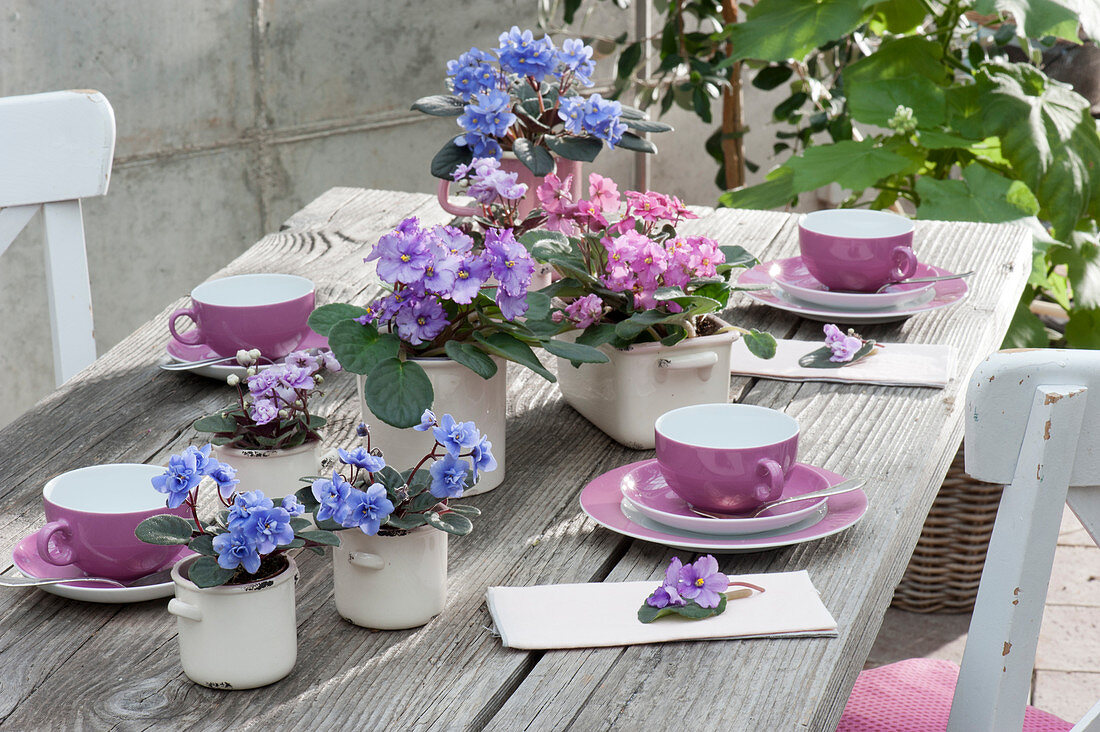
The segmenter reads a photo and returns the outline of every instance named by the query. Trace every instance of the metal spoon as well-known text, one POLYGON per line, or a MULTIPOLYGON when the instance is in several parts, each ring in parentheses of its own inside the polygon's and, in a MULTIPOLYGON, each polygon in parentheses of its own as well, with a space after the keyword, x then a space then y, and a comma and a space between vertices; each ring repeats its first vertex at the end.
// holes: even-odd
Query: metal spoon
POLYGON ((164 583, 171 579, 171 569, 166 569, 136 579, 126 583, 111 579, 94 577, 58 578, 37 578, 14 575, 0 575, 0 587, 35 587, 77 582, 102 582, 114 585, 118 588, 129 588, 150 586, 164 583))
POLYGON ((893 286, 906 284, 932 282, 955 279, 965 278, 975 274, 974 270, 966 272, 941 276, 917 278, 912 278, 896 282, 892 282, 884 285, 874 292, 876 294, 881 293, 893 286))
POLYGON ((738 519, 755 518, 765 511, 778 506, 805 500, 815 499, 850 492, 860 488, 864 485, 865 481, 857 479, 850 479, 828 488, 797 496, 779 499, 767 502, 759 506, 750 513, 742 514, 726 514, 707 512, 688 506, 692 511, 704 517, 723 519, 738 519))
MULTIPOLYGON (((171 362, 158 365, 162 370, 171 371, 184 371, 228 361, 236 361, 236 355, 227 357, 214 357, 194 361, 178 362, 171 362)), ((262 365, 275 363, 272 360, 261 356, 259 360, 262 365)))

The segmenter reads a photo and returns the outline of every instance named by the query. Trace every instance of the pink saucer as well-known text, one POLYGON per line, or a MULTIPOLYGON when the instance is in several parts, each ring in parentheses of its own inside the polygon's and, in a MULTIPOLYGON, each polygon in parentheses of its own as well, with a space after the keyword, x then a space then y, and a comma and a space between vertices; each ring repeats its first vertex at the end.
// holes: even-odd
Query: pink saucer
MULTIPOLYGON (((585 513, 605 528, 620 534, 683 550, 716 553, 730 553, 756 551, 793 545, 826 537, 852 527, 867 511, 867 496, 861 489, 826 498, 826 514, 819 519, 814 515, 785 528, 749 535, 725 537, 702 534, 665 526, 644 516, 621 494, 622 477, 649 461, 641 461, 617 468, 601 475, 588 484, 580 493, 580 504, 585 513)), ((805 466, 826 479, 830 486, 842 482, 845 477, 821 468, 805 466)))
MULTIPOLYGON (((783 505, 766 511, 759 517, 708 518, 695 513, 686 502, 669 487, 658 467, 656 459, 636 464, 635 468, 624 474, 621 483, 621 493, 643 515, 667 527, 698 533, 719 536, 734 536, 759 533, 788 527, 811 516, 825 505, 826 498, 783 505)), ((787 498, 827 488, 830 484, 827 478, 806 465, 797 462, 787 477, 781 498, 787 498)))
MULTIPOLYGON (((170 338, 166 346, 166 351, 172 361, 178 362, 198 361, 218 355, 205 345, 188 345, 180 342, 174 338, 170 338)), ((223 380, 233 373, 242 379, 247 376, 246 369, 240 366, 233 360, 186 369, 187 371, 203 376, 223 380)), ((312 331, 299 345, 297 350, 322 349, 328 349, 328 342, 327 338, 312 331)), ((270 365, 260 365, 260 371, 270 365)))
MULTIPOLYGON (((912 300, 924 292, 931 289, 934 283, 899 283, 890 287, 889 291, 880 293, 862 293, 831 290, 812 276, 800 256, 772 261, 768 271, 778 287, 794 297, 805 302, 830 307, 857 310, 873 310, 898 305, 912 300)), ((928 265, 919 264, 914 277, 932 276, 928 265)))
MULTIPOLYGON (((804 302, 784 290, 778 285, 770 272, 778 260, 763 263, 746 270, 739 275, 736 285, 757 288, 743 293, 755 301, 782 310, 794 313, 811 320, 852 325, 886 323, 902 320, 917 314, 934 310, 952 305, 965 299, 969 293, 969 287, 963 279, 952 279, 932 283, 932 287, 919 293, 910 300, 890 306, 855 310, 804 302)), ((936 276, 954 274, 946 269, 918 263, 917 276, 936 276)))
MULTIPOLYGON (((121 588, 102 582, 87 582, 41 586, 41 590, 67 598, 102 603, 128 603, 173 596, 174 586, 171 580, 154 585, 121 588)), ((63 579, 89 576, 85 572, 74 565, 57 566, 46 562, 38 555, 36 543, 37 530, 18 542, 13 551, 12 560, 16 569, 25 576, 36 579, 63 579)), ((194 554, 185 546, 181 546, 177 554, 160 566, 156 571, 169 568, 181 559, 194 554)))

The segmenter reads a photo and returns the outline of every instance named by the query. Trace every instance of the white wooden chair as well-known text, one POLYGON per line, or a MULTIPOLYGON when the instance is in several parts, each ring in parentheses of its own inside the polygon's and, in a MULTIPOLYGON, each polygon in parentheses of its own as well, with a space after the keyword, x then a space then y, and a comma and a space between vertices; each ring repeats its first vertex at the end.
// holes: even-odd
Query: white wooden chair
MULTIPOLYGON (((911 659, 861 673, 837 730, 848 732, 879 730, 948 730, 952 732, 1007 732, 1013 730, 1070 730, 1071 724, 1026 705, 1041 622, 1064 505, 1068 503, 1095 542, 1100 536, 1100 351, 1036 350, 1003 351, 990 356, 972 375, 966 406, 965 462, 967 472, 980 481, 1006 484, 996 519, 960 671, 947 661, 911 659)), ((1072 730, 1100 732, 1100 702, 1072 730)))
POLYGON ((115 141, 114 111, 100 92, 79 90, 0 98, 0 256, 41 207, 43 211, 46 243, 46 268, 56 383, 62 383, 96 359, 89 279, 80 199, 107 193, 115 141))

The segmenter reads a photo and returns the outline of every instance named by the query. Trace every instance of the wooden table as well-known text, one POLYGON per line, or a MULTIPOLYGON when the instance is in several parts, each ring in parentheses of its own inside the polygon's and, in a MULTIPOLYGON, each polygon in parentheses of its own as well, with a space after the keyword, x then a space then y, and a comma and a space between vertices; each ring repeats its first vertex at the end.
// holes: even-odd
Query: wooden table
MULTIPOLYGON (((860 523, 840 535, 789 548, 720 558, 729 574, 807 569, 839 624, 839 637, 670 644, 540 653, 507 650, 486 629, 485 589, 494 585, 659 579, 673 550, 619 536, 596 525, 578 507, 581 487, 603 471, 650 455, 623 449, 563 403, 555 387, 528 371, 510 365, 507 478, 501 488, 472 500, 485 511, 472 535, 451 541, 447 611, 419 630, 370 632, 341 621, 334 608, 329 558, 300 555, 298 663, 289 678, 262 690, 228 693, 193 686, 179 670, 174 620, 161 600, 132 605, 94 605, 67 600, 35 590, 0 590, 0 725, 20 730, 44 727, 226 729, 253 725, 281 729, 661 729, 684 724, 700 730, 826 730, 834 727, 920 532, 922 522, 961 439, 965 377, 1002 339, 1031 266, 1029 236, 1009 225, 918 222, 915 247, 923 259, 956 271, 977 269, 969 299, 953 307, 917 316, 901 324, 863 328, 867 338, 952 344, 960 350, 955 379, 945 390, 798 383, 732 378, 730 399, 777 408, 797 418, 802 426, 801 460, 868 481, 869 511, 860 523)), ((155 368, 165 358, 166 316, 175 303, 0 433, 0 551, 8 558, 15 543, 43 524, 40 489, 50 476, 76 467, 107 462, 164 463, 169 454, 201 440, 188 426, 195 418, 226 403, 231 393, 215 381, 155 368)), ((217 275, 279 270, 308 276, 318 284, 318 302, 365 301, 374 290, 371 266, 361 263, 369 245, 410 213, 430 225, 448 220, 429 195, 339 188, 325 193, 217 275)), ((794 217, 776 212, 708 211, 690 229, 745 247, 763 260, 794 254, 798 243, 794 217)), ((821 340, 821 326, 744 300, 726 317, 782 337, 821 340)), ((325 404, 330 445, 347 444, 359 419, 352 377, 331 378, 325 404)))

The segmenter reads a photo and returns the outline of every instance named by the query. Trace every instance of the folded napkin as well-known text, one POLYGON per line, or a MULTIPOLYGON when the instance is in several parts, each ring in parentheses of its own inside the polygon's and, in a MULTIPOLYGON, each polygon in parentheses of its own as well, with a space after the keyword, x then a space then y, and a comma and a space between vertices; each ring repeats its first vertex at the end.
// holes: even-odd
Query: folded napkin
POLYGON ((735 374, 785 380, 830 382, 944 388, 954 372, 956 348, 944 345, 895 343, 882 344, 875 354, 852 364, 837 368, 802 368, 798 362, 801 357, 824 346, 823 340, 818 342, 777 339, 777 353, 772 359, 762 360, 750 353, 742 339, 734 343, 730 370, 735 374))
POLYGON ((644 624, 637 619, 637 612, 645 600, 660 583, 660 579, 639 582, 566 584, 523 587, 488 587, 487 602, 497 630, 505 647, 525 649, 557 649, 614 646, 685 640, 773 637, 837 636, 837 624, 822 603, 805 570, 796 572, 730 576, 730 581, 743 581, 763 587, 766 591, 747 598, 730 600, 723 614, 701 620, 689 620, 675 615, 644 624))

